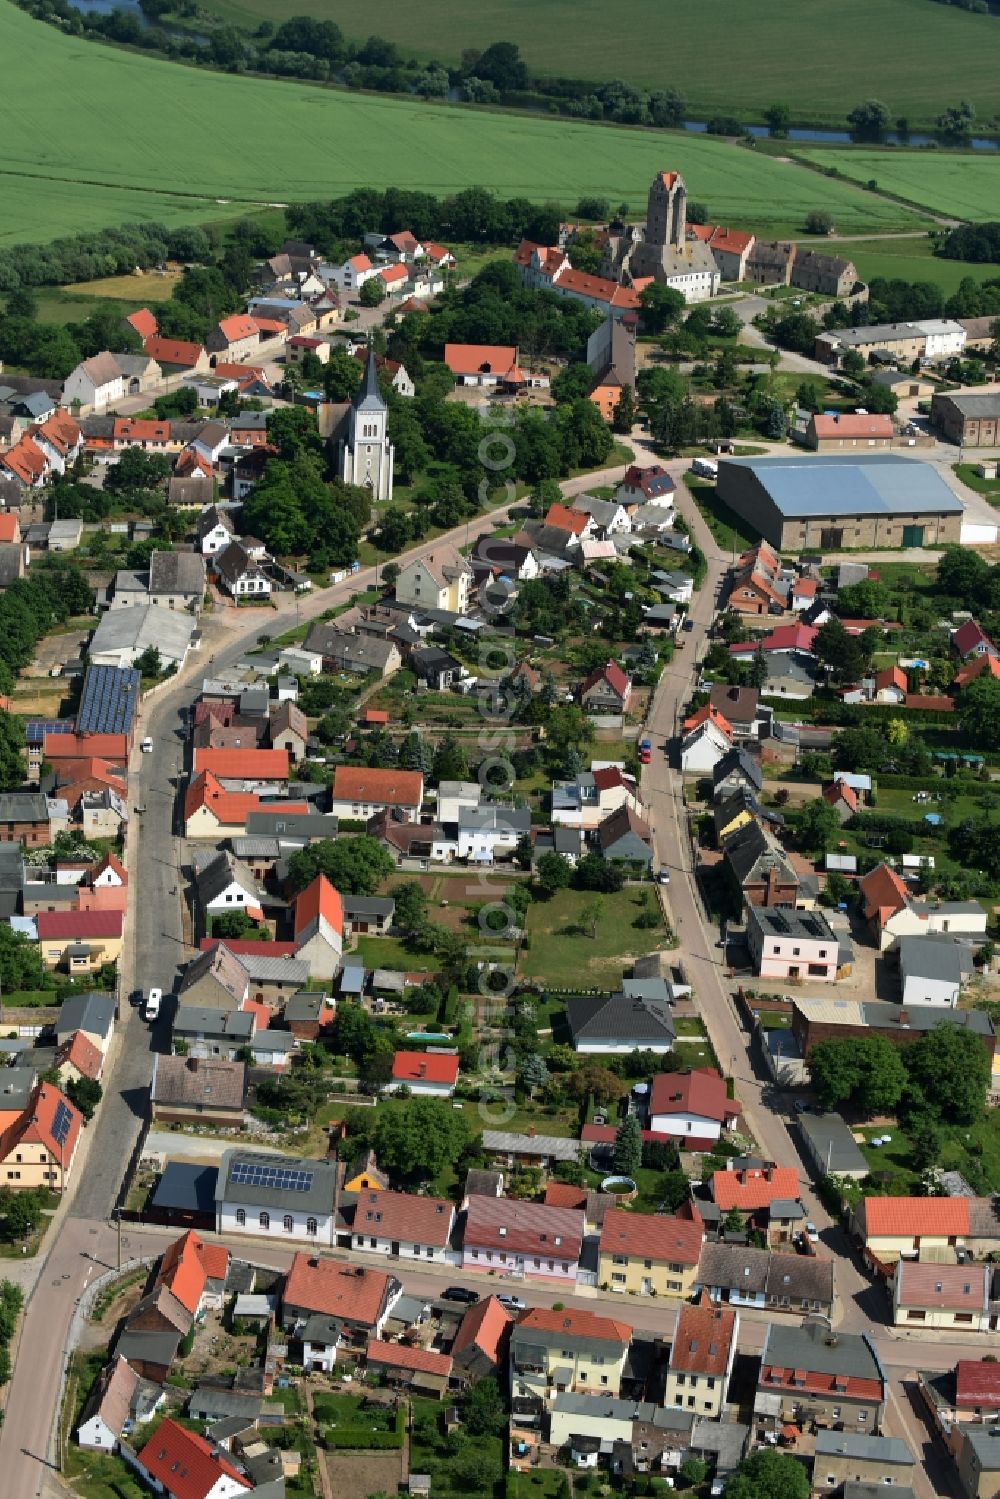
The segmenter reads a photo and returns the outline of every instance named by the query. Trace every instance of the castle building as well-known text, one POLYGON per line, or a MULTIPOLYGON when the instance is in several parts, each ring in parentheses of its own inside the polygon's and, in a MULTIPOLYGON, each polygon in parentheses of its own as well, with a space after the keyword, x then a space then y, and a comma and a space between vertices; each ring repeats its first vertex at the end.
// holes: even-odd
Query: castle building
POLYGON ((706 244, 694 237, 688 238, 686 221, 687 189, 680 173, 664 171, 655 176, 649 191, 645 226, 612 223, 605 237, 602 275, 633 285, 651 279, 680 291, 688 302, 704 301, 718 293, 721 277, 715 258, 706 244))

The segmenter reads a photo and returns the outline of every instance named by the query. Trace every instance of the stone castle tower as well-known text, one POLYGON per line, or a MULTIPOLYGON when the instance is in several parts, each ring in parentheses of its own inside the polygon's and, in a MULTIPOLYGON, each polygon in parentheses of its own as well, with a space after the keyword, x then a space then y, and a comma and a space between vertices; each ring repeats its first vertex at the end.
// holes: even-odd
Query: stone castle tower
POLYGON ((678 250, 684 249, 686 236, 686 211, 687 191, 683 180, 678 172, 661 172, 654 179, 649 190, 645 236, 645 243, 659 247, 670 246, 678 250))

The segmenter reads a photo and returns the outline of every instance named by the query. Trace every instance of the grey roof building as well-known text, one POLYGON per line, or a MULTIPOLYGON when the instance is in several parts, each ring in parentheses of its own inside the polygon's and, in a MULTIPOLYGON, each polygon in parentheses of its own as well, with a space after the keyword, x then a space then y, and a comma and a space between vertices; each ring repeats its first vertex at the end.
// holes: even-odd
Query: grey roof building
POLYGON ((579 1052, 630 1052, 637 1049, 647 1049, 663 1053, 672 1050, 676 1033, 668 1003, 618 993, 613 995, 584 996, 568 1000, 567 1017, 573 1046, 579 1052))
POLYGON ((150 556, 148 592, 151 598, 162 596, 182 597, 188 602, 199 603, 203 597, 206 584, 206 568, 204 559, 199 553, 157 550, 150 556))
POLYGON ((778 548, 796 550, 815 545, 826 551, 849 546, 915 546, 959 541, 964 506, 933 465, 898 454, 883 452, 861 457, 836 454, 720 460, 717 487, 719 498, 778 548))
POLYGON ((156 1217, 170 1221, 215 1221, 215 1191, 218 1172, 217 1167, 177 1161, 168 1161, 150 1200, 150 1213, 156 1217))
POLYGON ((798 1115, 798 1123, 806 1154, 818 1175, 844 1176, 860 1181, 869 1174, 870 1168, 851 1131, 838 1113, 817 1114, 810 1113, 798 1115))
POLYGON ((260 898, 257 882, 250 869, 231 853, 222 851, 196 873, 195 880, 198 899, 204 911, 234 883, 249 897, 255 901, 260 898))
POLYGON ((865 1433, 819 1430, 816 1434, 815 1449, 817 1457, 836 1456, 897 1466, 913 1467, 914 1456, 904 1439, 865 1433))
POLYGON ((332 1218, 336 1198, 337 1168, 334 1162, 261 1153, 234 1147, 224 1152, 219 1165, 215 1196, 217 1211, 229 1205, 267 1210, 293 1208, 297 1214, 309 1213, 332 1218))
POLYGON ((834 1302, 834 1263, 829 1259, 710 1241, 703 1245, 699 1263, 698 1284, 723 1298, 746 1303, 746 1298, 753 1298, 750 1304, 797 1312, 819 1311, 829 1314, 834 1302))
POLYGON ((712 775, 715 801, 732 794, 740 784, 745 784, 758 795, 763 787, 763 773, 758 763, 742 748, 734 747, 715 765, 712 775))
POLYGON ((247 1423, 254 1422, 260 1415, 263 1405, 263 1396, 255 1392, 200 1383, 190 1395, 187 1415, 194 1420, 212 1422, 233 1417, 244 1418, 247 1423))
POLYGON ((576 1163, 580 1161, 581 1147, 580 1141, 568 1138, 521 1134, 516 1132, 484 1130, 482 1136, 483 1151, 488 1155, 503 1157, 512 1162, 520 1158, 539 1160, 563 1161, 576 1163))
POLYGON ((111 1034, 115 1015, 115 1001, 113 995, 99 991, 90 991, 71 995, 62 1003, 55 1025, 57 1039, 60 1044, 77 1031, 106 1038, 111 1034))
POLYGON ((250 812, 246 820, 247 834, 276 838, 283 846, 337 837, 339 822, 336 816, 312 812, 300 814, 288 811, 264 809, 250 812))
POLYGON ((27 823, 47 823, 49 819, 49 808, 48 799, 42 792, 8 792, 0 794, 0 822, 20 824, 27 823))
POLYGON ((226 1010, 191 1005, 178 1007, 173 1024, 173 1036, 189 1043, 194 1040, 202 1040, 215 1044, 230 1043, 234 1050, 249 1042, 254 1030, 254 1016, 249 1012, 236 1009, 226 1010))

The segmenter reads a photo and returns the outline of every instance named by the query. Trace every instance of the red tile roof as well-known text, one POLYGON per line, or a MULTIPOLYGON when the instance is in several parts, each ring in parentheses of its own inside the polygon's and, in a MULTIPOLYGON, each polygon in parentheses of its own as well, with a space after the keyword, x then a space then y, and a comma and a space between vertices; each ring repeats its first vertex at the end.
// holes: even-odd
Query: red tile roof
POLYGON ((220 1245, 208 1245, 197 1233, 190 1231, 175 1241, 163 1253, 155 1282, 156 1286, 165 1285, 192 1316, 197 1315, 207 1279, 224 1281, 228 1271, 229 1251, 220 1245))
POLYGON ((447 1247, 454 1218, 454 1206, 446 1200, 378 1189, 363 1189, 358 1196, 353 1219, 353 1233, 443 1248, 447 1247))
POLYGON ((31 428, 32 435, 41 436, 62 455, 68 455, 70 451, 78 446, 82 439, 82 430, 79 425, 68 412, 58 410, 51 415, 41 424, 31 428))
POLYGON ((964 688, 984 673, 995 679, 1000 680, 1000 659, 991 655, 986 655, 976 659, 960 669, 953 680, 952 685, 960 689, 964 688))
POLYGON ((844 782, 834 781, 822 789, 822 797, 829 805, 834 806, 842 802, 849 809, 852 814, 857 812, 858 806, 858 799, 857 794, 851 786, 844 782))
POLYGON ((617 282, 570 268, 562 271, 553 281, 554 288, 571 291, 576 294, 611 306, 639 310, 641 306, 639 294, 632 288, 623 287, 617 282))
POLYGON ((544 518, 544 524, 570 533, 579 537, 585 530, 590 522, 590 517, 585 513, 572 510, 558 503, 552 503, 549 508, 544 518))
MULTIPOLYGON (((272 941, 249 939, 235 939, 225 938, 224 944, 233 954, 242 955, 282 957, 292 957, 297 953, 298 945, 293 941, 272 941)), ((199 946, 201 951, 209 950, 220 944, 223 939, 208 936, 200 939, 199 946)))
POLYGON ((670 1354, 669 1367, 671 1371, 691 1373, 719 1377, 724 1375, 728 1366, 730 1349, 735 1331, 736 1313, 731 1307, 714 1305, 706 1292, 702 1292, 699 1303, 683 1305, 680 1310, 670 1354))
POLYGON ((378 276, 388 285, 396 284, 407 280, 409 273, 406 266, 401 264, 386 267, 378 272, 378 276))
POLYGON ((755 237, 753 233, 731 229, 727 226, 715 226, 712 230, 709 242, 712 248, 718 248, 725 252, 740 254, 752 247, 755 237))
POLYGON ((483 373, 506 377, 517 364, 519 350, 514 346, 498 346, 458 343, 446 343, 444 349, 444 363, 455 376, 477 375, 483 373))
MULTIPOLYGON (((184 812, 185 822, 203 807, 207 807, 221 826, 243 826, 250 811, 274 810, 275 803, 248 792, 225 792, 216 776, 206 769, 189 784, 185 795, 184 812)), ((306 802, 281 801, 280 810, 287 814, 306 814, 311 810, 306 802)))
POLYGON ((0 1135, 0 1160, 6 1160, 12 1151, 23 1142, 41 1144, 56 1163, 65 1162, 67 1168, 72 1160, 82 1127, 82 1117, 76 1108, 71 1105, 61 1090, 50 1082, 37 1085, 24 1110, 0 1135), (68 1127, 57 1141, 52 1131, 59 1106, 64 1106, 69 1115, 68 1127))
POLYGON ((693 732, 707 722, 710 722, 724 733, 728 738, 732 739, 734 731, 728 719, 712 704, 706 703, 687 719, 683 723, 682 730, 685 735, 693 732))
POLYGON ((194 753, 194 770, 196 775, 206 771, 222 779, 251 780, 288 780, 290 773, 290 758, 287 749, 221 749, 195 748, 194 753))
POLYGON ((19 534, 19 517, 14 513, 2 513, 0 517, 0 543, 14 543, 19 534))
POLYGON ((441 1376, 450 1377, 453 1365, 453 1357, 417 1346, 369 1339, 366 1352, 368 1364, 391 1369, 401 1369, 441 1376))
POLYGON ((615 1209, 605 1215, 599 1245, 601 1253, 627 1253, 655 1260, 692 1265, 698 1264, 703 1238, 701 1224, 672 1217, 648 1215, 615 1209))
POLYGON ((459 1065, 459 1056, 426 1052, 398 1050, 393 1057, 392 1080, 398 1083, 417 1083, 421 1082, 454 1085, 458 1077, 459 1065))
POLYGON ((237 314, 219 321, 217 326, 219 331, 229 344, 243 339, 255 337, 258 333, 257 325, 250 316, 243 314, 237 314))
POLYGON ((351 268, 357 272, 361 272, 373 269, 372 263, 368 256, 364 254, 359 254, 350 258, 347 263, 351 268))
POLYGON ((156 335, 158 331, 158 320, 149 308, 140 308, 126 316, 126 320, 139 336, 143 340, 156 335))
POLYGON ((514 1319, 494 1296, 487 1296, 465 1313, 452 1347, 453 1357, 474 1345, 495 1363, 499 1363, 503 1355, 505 1342, 513 1325, 514 1319))
POLYGON ((144 351, 160 364, 175 364, 182 367, 193 368, 205 354, 204 347, 193 342, 165 338, 153 335, 144 341, 144 351))
POLYGON ((373 1327, 378 1321, 387 1293, 390 1277, 379 1270, 317 1257, 297 1252, 287 1275, 283 1296, 284 1303, 288 1306, 373 1327))
POLYGON ((1000 1409, 1000 1363, 986 1362, 982 1360, 961 1359, 956 1366, 956 1402, 958 1406, 1000 1409))
POLYGON ((82 1031, 76 1031, 57 1051, 55 1064, 58 1069, 67 1064, 81 1075, 93 1080, 99 1079, 104 1063, 104 1057, 99 1048, 82 1031))
POLYGON ((866 920, 875 920, 881 926, 893 915, 908 904, 909 892, 901 877, 883 862, 859 881, 859 889, 862 899, 862 910, 866 920))
POLYGON ((806 653, 811 653, 814 640, 818 631, 816 627, 801 625, 783 625, 776 627, 768 636, 746 643, 741 643, 730 646, 730 653, 736 655, 752 655, 759 649, 765 652, 794 650, 806 653))
POLYGON ((170 1418, 166 1418, 137 1456, 142 1466, 174 1499, 206 1499, 223 1474, 249 1491, 252 1487, 250 1481, 234 1467, 226 1455, 205 1438, 182 1427, 170 1418))
POLYGON ((583 1337, 616 1343, 627 1346, 631 1343, 632 1329, 629 1324, 584 1310, 572 1309, 558 1311, 547 1308, 537 1307, 521 1313, 517 1320, 517 1328, 583 1337))
POLYGON ((748 1212, 763 1208, 776 1199, 798 1200, 800 1193, 799 1175, 795 1168, 774 1166, 766 1168, 749 1168, 745 1170, 716 1170, 712 1176, 713 1197, 718 1207, 724 1212, 734 1208, 748 1212))
POLYGON ((951 1237, 969 1233, 969 1199, 958 1197, 865 1197, 862 1204, 865 1235, 867 1239, 890 1237, 951 1237))
POLYGON ((894 431, 891 415, 841 413, 828 414, 815 414, 811 420, 817 437, 823 439, 834 439, 840 437, 855 439, 891 439, 894 431))
POLYGON ((169 421, 120 417, 114 420, 113 435, 115 442, 128 442, 138 444, 149 442, 165 443, 170 440, 171 426, 169 421))
POLYGON ((649 1116, 680 1114, 690 1114, 721 1123, 741 1112, 741 1105, 728 1098, 725 1080, 712 1067, 694 1069, 687 1073, 661 1073, 654 1076, 649 1095, 649 1116))
POLYGON ((587 1192, 586 1188, 553 1181, 549 1181, 546 1185, 543 1198, 545 1205, 573 1209, 585 1210, 587 1201, 587 1192))
POLYGON ((320 874, 296 897, 294 905, 294 931, 296 939, 313 922, 321 919, 328 923, 340 937, 343 933, 343 906, 340 894, 325 876, 320 874))
POLYGON ((474 1195, 469 1197, 465 1233, 465 1247, 475 1247, 570 1261, 579 1260, 585 1227, 585 1217, 582 1211, 548 1207, 542 1204, 474 1195))
POLYGON ((341 765, 335 771, 332 792, 333 800, 392 806, 419 807, 423 792, 423 775, 418 771, 352 767, 341 765))
POLYGON ((40 912, 36 918, 39 941, 69 940, 73 941, 91 938, 121 938, 124 914, 119 911, 99 911, 40 912))
POLYGON ((625 775, 617 766, 608 766, 593 772, 594 783, 597 790, 604 791, 620 786, 625 788, 634 795, 636 791, 636 785, 634 779, 625 775))
POLYGON ((813 598, 817 592, 818 584, 816 580, 812 578, 798 578, 792 587, 792 593, 794 597, 813 598))
POLYGON ((951 634, 951 642, 961 655, 965 656, 978 646, 983 644, 992 645, 990 639, 976 621, 972 619, 967 621, 951 634))
POLYGON ((42 451, 29 436, 24 436, 10 449, 5 453, 0 455, 0 462, 27 486, 34 486, 45 474, 48 467, 47 461, 42 451))
POLYGON ((126 735, 115 733, 71 734, 45 733, 43 740, 43 758, 51 762, 63 759, 86 758, 96 757, 109 761, 128 762, 128 744, 126 735))
POLYGON ((629 693, 631 689, 631 683, 626 673, 616 663, 609 661, 592 672, 582 684, 581 694, 601 682, 605 682, 623 700, 629 693))

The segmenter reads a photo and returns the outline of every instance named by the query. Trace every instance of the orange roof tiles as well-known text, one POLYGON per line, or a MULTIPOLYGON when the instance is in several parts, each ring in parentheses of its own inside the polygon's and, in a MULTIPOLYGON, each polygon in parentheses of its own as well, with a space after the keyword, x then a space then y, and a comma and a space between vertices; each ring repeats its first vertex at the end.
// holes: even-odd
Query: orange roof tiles
POLYGON ((863 1201, 863 1218, 866 1238, 899 1237, 950 1237, 966 1234, 969 1230, 969 1199, 958 1197, 865 1197, 863 1201))
POLYGON ((82 1116, 68 1101, 60 1089, 50 1083, 41 1083, 36 1088, 23 1112, 0 1136, 0 1160, 5 1160, 16 1146, 22 1142, 41 1144, 56 1163, 64 1161, 67 1165, 71 1162, 82 1127, 82 1116), (55 1118, 61 1104, 69 1112, 69 1125, 58 1141, 53 1134, 55 1118))
POLYGON ((1 513, 0 518, 0 543, 6 544, 13 543, 18 539, 20 532, 18 515, 12 513, 1 513))
POLYGON ((859 415, 851 413, 837 413, 832 415, 816 414, 811 419, 817 437, 823 439, 834 439, 840 437, 855 439, 891 439, 894 430, 891 415, 859 415))
POLYGON ((366 1354, 368 1363, 392 1369, 402 1369, 446 1377, 450 1376, 453 1364, 452 1357, 419 1346, 369 1339, 366 1354))
POLYGON ((454 1055, 398 1050, 393 1057, 392 1080, 401 1083, 417 1083, 422 1082, 453 1085, 457 1079, 459 1068, 459 1057, 454 1055))
POLYGON ((77 1031, 58 1049, 55 1066, 60 1067, 66 1063, 81 1075, 93 1080, 99 1079, 105 1058, 99 1048, 82 1031, 77 1031))
POLYGON ((765 1169, 751 1168, 744 1170, 718 1170, 713 1173, 712 1181, 713 1197, 718 1207, 724 1212, 734 1208, 748 1212, 760 1209, 779 1199, 794 1201, 799 1200, 800 1190, 799 1176, 795 1168, 773 1166, 765 1169))
MULTIPOLYGON (((201 772, 190 784, 185 794, 184 811, 185 822, 206 806, 221 826, 242 826, 251 811, 274 810, 274 801, 266 801, 254 793, 224 791, 217 777, 210 770, 201 772)), ((281 812, 292 814, 306 814, 310 809, 306 802, 292 802, 282 801, 280 807, 281 812)))
POLYGON ((149 308, 141 308, 127 315, 126 320, 143 341, 158 334, 158 320, 149 308))
POLYGON ((30 436, 24 436, 7 452, 0 455, 0 462, 27 486, 34 486, 44 477, 48 466, 44 454, 30 436))
POLYGON ((98 758, 108 761, 128 761, 128 743, 126 735, 115 733, 69 734, 45 733, 43 741, 43 757, 50 762, 66 759, 89 758, 98 758))
POLYGON ((503 1346, 515 1319, 494 1296, 488 1296, 467 1311, 463 1318, 452 1347, 452 1355, 456 1356, 468 1348, 475 1346, 496 1364, 503 1357, 503 1346))
POLYGON ((583 1310, 573 1309, 558 1311, 546 1308, 536 1307, 522 1313, 517 1320, 517 1329, 536 1330, 560 1334, 565 1333, 570 1337, 579 1336, 626 1345, 631 1344, 632 1328, 626 1323, 583 1310))
POLYGON ((482 373, 504 376, 517 364, 518 352, 515 346, 498 346, 458 343, 446 343, 444 349, 444 362, 454 375, 476 375, 482 373))
POLYGON ((175 364, 182 367, 194 368, 205 354, 204 347, 194 342, 164 338, 153 334, 144 341, 144 351, 160 364, 175 364))
POLYGON ((119 417, 114 420, 113 435, 116 442, 129 442, 137 444, 151 442, 165 443, 169 441, 171 433, 170 422, 164 420, 138 419, 126 417, 119 417))
POLYGON ((877 920, 880 926, 898 911, 908 904, 909 892, 901 878, 883 862, 859 881, 863 913, 867 920, 877 920))
POLYGON ((710 721, 727 736, 731 739, 734 733, 732 726, 723 714, 710 703, 706 703, 685 721, 682 726, 683 733, 687 734, 699 728, 705 723, 710 721))
POLYGON ((378 1320, 388 1289, 390 1277, 379 1270, 312 1256, 298 1251, 287 1274, 283 1297, 285 1305, 374 1327, 378 1320))
POLYGON ((585 513, 572 510, 558 503, 553 503, 549 508, 545 516, 543 524, 547 526, 552 526, 577 536, 582 535, 590 523, 590 517, 585 513))
POLYGON ((197 775, 206 770, 221 779, 250 780, 287 780, 290 773, 290 756, 286 749, 220 749, 196 748, 194 752, 194 768, 197 775))
POLYGON ((207 1279, 225 1280, 229 1263, 229 1251, 222 1245, 209 1245, 195 1231, 189 1231, 171 1244, 163 1253, 155 1285, 165 1285, 192 1316, 197 1314, 207 1279))
POLYGON ((343 904, 340 894, 324 875, 320 874, 296 897, 294 905, 294 930, 296 938, 313 922, 319 919, 326 921, 339 936, 343 934, 343 904))
POLYGON ((229 344, 243 339, 256 337, 259 331, 252 317, 244 314, 237 314, 221 320, 217 325, 219 331, 229 344))

